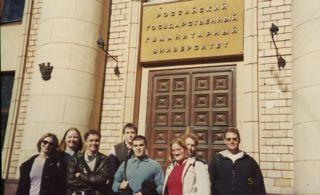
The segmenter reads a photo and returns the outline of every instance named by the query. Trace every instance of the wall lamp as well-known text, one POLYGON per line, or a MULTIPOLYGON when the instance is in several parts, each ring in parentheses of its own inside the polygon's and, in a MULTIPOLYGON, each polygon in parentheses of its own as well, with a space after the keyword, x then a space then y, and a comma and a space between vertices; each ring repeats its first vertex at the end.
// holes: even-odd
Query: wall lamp
POLYGON ((279 30, 279 29, 273 22, 272 24, 269 30, 270 30, 271 37, 274 44, 276 50, 277 62, 278 67, 279 71, 284 68, 286 64, 286 60, 279 54, 277 46, 274 39, 274 35, 278 35, 277 34, 279 30))
POLYGON ((114 69, 114 73, 118 78, 120 75, 120 71, 118 65, 118 59, 117 61, 116 56, 113 56, 109 54, 106 48, 106 45, 103 39, 101 38, 103 37, 99 37, 97 41, 97 44, 99 48, 103 50, 106 54, 107 58, 109 58, 113 59, 116 63, 116 67, 114 69))

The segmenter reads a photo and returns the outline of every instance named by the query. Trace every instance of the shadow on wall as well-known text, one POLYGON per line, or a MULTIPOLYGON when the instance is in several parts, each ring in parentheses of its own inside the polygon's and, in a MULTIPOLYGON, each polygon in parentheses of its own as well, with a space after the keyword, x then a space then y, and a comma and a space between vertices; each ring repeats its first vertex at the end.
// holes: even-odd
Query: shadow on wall
MULTIPOLYGON (((269 71, 270 71, 272 76, 273 76, 274 79, 276 84, 277 84, 280 91, 283 92, 287 92, 288 90, 287 84, 286 84, 284 79, 280 77, 280 71, 276 69, 274 68, 276 67, 271 67, 269 71)), ((266 83, 263 84, 266 85, 266 83)))

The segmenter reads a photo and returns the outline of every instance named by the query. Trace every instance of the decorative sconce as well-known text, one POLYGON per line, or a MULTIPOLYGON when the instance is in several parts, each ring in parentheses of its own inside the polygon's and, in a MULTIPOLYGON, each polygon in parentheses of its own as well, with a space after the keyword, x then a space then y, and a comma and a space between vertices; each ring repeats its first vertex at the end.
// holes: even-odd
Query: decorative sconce
POLYGON ((114 73, 118 78, 120 75, 120 71, 118 65, 118 61, 115 56, 110 55, 106 49, 106 46, 104 40, 103 41, 102 37, 99 37, 97 41, 97 43, 98 47, 102 49, 106 54, 106 56, 112 58, 115 62, 116 60, 116 67, 114 69, 114 73))
POLYGON ((53 66, 50 66, 50 61, 49 63, 48 61, 46 66, 45 63, 43 63, 39 64, 40 72, 44 81, 50 80, 51 79, 51 75, 53 68, 53 66))
POLYGON ((278 49, 275 42, 274 37, 275 34, 276 36, 279 30, 279 29, 273 22, 272 24, 269 30, 270 30, 271 37, 274 44, 276 50, 277 62, 279 71, 284 68, 286 64, 286 60, 279 54, 278 49))

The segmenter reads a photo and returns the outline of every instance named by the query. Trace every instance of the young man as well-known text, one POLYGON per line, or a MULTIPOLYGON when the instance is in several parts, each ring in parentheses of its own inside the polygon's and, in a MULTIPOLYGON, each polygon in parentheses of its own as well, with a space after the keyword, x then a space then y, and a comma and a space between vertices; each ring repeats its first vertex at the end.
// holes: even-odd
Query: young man
POLYGON ((197 135, 196 135, 192 133, 188 133, 183 136, 185 137, 183 137, 187 146, 189 154, 189 157, 195 157, 197 156, 196 152, 196 148, 197 148, 199 142, 198 139, 197 135))
POLYGON ((107 194, 110 186, 109 182, 112 176, 110 163, 107 157, 101 153, 99 151, 100 142, 101 136, 99 132, 95 130, 90 130, 85 133, 84 137, 86 148, 86 152, 77 154, 68 162, 67 169, 67 178, 68 190, 67 195, 93 194, 98 195, 107 194))
POLYGON ((133 138, 137 135, 137 127, 135 127, 132 123, 128 123, 123 127, 122 131, 124 139, 124 141, 118 144, 114 145, 115 146, 111 149, 109 157, 114 161, 113 159, 115 159, 114 166, 115 166, 114 169, 117 170, 117 169, 123 161, 124 161, 128 158, 131 158, 133 152, 132 151, 132 142, 133 138))
POLYGON ((198 156, 197 155, 196 150, 199 143, 198 136, 196 134, 190 133, 188 133, 184 135, 183 138, 187 146, 188 150, 188 154, 190 158, 194 158, 197 161, 199 161, 207 165, 207 162, 203 159, 198 156))
POLYGON ((211 185, 211 195, 240 195, 244 194, 249 195, 265 195, 266 193, 262 174, 260 169, 258 165, 254 159, 250 156, 244 152, 239 149, 240 140, 240 136, 239 132, 237 128, 227 128, 224 133, 224 142, 227 148, 227 150, 222 151, 215 155, 211 162, 209 166, 209 170, 211 185))
POLYGON ((132 189, 134 195, 150 194, 150 192, 161 194, 162 190, 164 177, 161 166, 155 161, 151 159, 146 155, 147 143, 145 136, 137 135, 133 140, 133 150, 134 156, 121 164, 114 177, 114 180, 112 188, 116 193, 129 187, 132 189), (126 164, 126 171, 124 170, 126 164))

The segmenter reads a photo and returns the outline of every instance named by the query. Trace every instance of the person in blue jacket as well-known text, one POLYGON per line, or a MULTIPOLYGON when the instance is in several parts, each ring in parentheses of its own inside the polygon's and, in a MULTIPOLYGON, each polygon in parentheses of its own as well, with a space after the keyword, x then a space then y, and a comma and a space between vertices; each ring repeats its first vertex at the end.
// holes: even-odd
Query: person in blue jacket
POLYGON ((158 195, 162 193, 163 184, 164 178, 161 166, 158 163, 147 156, 147 141, 145 137, 141 135, 138 135, 133 138, 133 156, 129 159, 125 160, 120 166, 115 174, 112 189, 116 193, 125 194, 129 193, 135 195, 158 195))
POLYGON ((239 132, 237 128, 227 128, 224 133, 224 142, 227 148, 227 149, 216 154, 213 158, 209 166, 209 172, 211 184, 211 195, 265 195, 266 193, 265 187, 262 174, 258 164, 254 159, 243 151, 239 149, 240 140, 240 136, 239 132))

